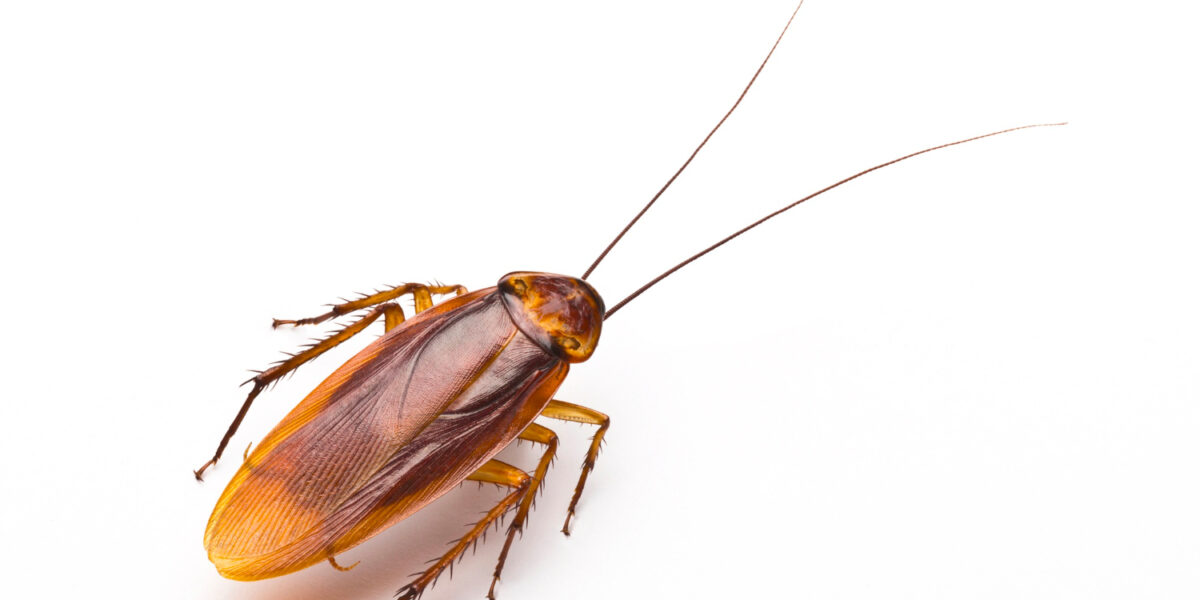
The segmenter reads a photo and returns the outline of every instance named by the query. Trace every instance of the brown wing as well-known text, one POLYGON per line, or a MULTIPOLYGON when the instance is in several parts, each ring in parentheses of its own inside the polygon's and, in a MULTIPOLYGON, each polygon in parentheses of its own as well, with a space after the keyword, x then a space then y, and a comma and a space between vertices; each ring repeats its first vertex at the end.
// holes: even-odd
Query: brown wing
MULTIPOLYGON (((519 432, 507 434, 530 409, 519 410, 531 401, 545 403, 567 370, 518 333, 492 290, 481 290, 429 310, 377 340, 327 378, 268 435, 239 470, 219 500, 207 527, 205 542, 210 558, 225 577, 260 580, 309 566, 358 543, 419 508, 463 479, 519 432)), ((541 406, 536 406, 526 422, 531 421, 541 406)))

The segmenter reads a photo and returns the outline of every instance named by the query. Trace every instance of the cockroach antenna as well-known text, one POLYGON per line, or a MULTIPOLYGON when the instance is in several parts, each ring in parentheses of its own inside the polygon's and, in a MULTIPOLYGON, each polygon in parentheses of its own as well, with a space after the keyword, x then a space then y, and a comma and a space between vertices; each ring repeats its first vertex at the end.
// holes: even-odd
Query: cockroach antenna
POLYGON ((1040 127, 1063 126, 1066 122, 1025 125, 993 132, 939 145, 905 155, 863 170, 812 193, 765 216, 695 254, 656 277, 616 304, 605 313, 604 318, 609 318, 622 307, 665 278, 692 262, 767 221, 811 199, 851 181, 872 172, 920 155, 957 145, 1020 130, 1040 127))
POLYGON ((599 264, 625 235, 655 203, 689 165, 711 138, 737 108, 740 104, 763 70, 786 33, 803 4, 801 0, 796 7, 766 56, 729 110, 725 113, 684 162, 649 201, 626 225, 619 233, 606 247, 580 278, 586 280, 599 264))

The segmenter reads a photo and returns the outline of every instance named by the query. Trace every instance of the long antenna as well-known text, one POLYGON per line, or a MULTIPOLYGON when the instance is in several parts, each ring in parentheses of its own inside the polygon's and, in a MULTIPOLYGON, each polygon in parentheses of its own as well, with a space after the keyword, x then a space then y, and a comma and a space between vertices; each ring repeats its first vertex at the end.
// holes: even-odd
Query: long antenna
POLYGON ((754 222, 694 255, 656 277, 622 300, 604 314, 605 321, 626 304, 665 278, 692 262, 772 218, 806 201, 869 173, 914 157, 937 150, 993 136, 1029 128, 1067 125, 1063 122, 1026 125, 1007 129, 956 141, 924 149, 877 165, 854 174, 804 197, 754 222))
POLYGON ((688 166, 709 140, 739 105, 769 60, 803 4, 803 0, 801 0, 794 11, 769 52, 760 65, 733 105, 695 149, 683 164, 641 210, 608 245, 583 274, 580 279, 586 279, 619 241, 673 183, 676 179, 688 166))

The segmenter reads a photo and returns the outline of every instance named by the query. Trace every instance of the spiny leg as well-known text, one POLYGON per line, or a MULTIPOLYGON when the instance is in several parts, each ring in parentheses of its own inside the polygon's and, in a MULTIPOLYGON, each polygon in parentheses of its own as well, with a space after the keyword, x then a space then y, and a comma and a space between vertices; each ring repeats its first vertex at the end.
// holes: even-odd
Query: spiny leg
POLYGON ((415 600, 429 585, 433 584, 446 568, 452 568, 454 561, 465 553, 466 549, 476 543, 492 524, 496 522, 519 502, 531 489, 532 478, 525 472, 506 463, 494 459, 489 461, 466 479, 509 487, 514 489, 507 495, 462 537, 458 539, 447 553, 435 561, 433 565, 397 592, 397 600, 415 600))
POLYGON ((341 566, 331 554, 327 559, 331 566, 337 570, 343 572, 348 572, 354 569, 362 561, 358 561, 348 566, 341 566))
POLYGON ((286 324, 297 325, 314 324, 361 309, 375 306, 373 310, 357 321, 319 342, 260 373, 245 383, 253 383, 253 387, 221 441, 213 457, 193 473, 200 481, 205 470, 217 462, 231 438, 237 430, 257 395, 271 383, 362 331, 382 313, 385 318, 385 331, 389 331, 406 320, 400 305, 387 302, 408 293, 413 294, 416 312, 420 312, 432 307, 432 294, 450 294, 462 295, 468 290, 462 285, 448 285, 403 284, 387 290, 364 296, 358 300, 336 305, 328 312, 317 317, 295 321, 275 319, 272 324, 273 328, 286 324))
POLYGON ((413 294, 416 312, 421 312, 433 306, 432 294, 444 295, 452 293, 459 295, 466 293, 467 289, 461 285, 429 285, 414 283, 406 283, 386 290, 363 296, 355 300, 332 305, 331 310, 315 317, 296 320, 273 319, 272 327, 276 328, 282 325, 292 325, 296 326, 316 324, 369 307, 398 298, 406 294, 413 294))
POLYGON ((404 321, 403 311, 398 304, 387 303, 375 307, 362 318, 318 342, 261 372, 245 383, 253 383, 252 388, 235 418, 222 438, 212 458, 194 472, 196 479, 200 481, 205 470, 219 460, 228 443, 239 427, 254 400, 266 387, 302 365, 347 340, 363 330, 381 315, 385 316, 385 329, 390 330, 404 321))
POLYGON ((493 579, 487 597, 491 600, 495 599, 495 587, 498 582, 510 548, 516 535, 521 532, 523 528, 533 504, 540 485, 544 480, 555 454, 558 443, 558 437, 552 430, 536 423, 532 423, 520 434, 519 439, 547 445, 533 476, 530 486, 518 509, 515 517, 509 527, 506 539, 493 574, 493 579))
POLYGON ((603 413, 589 408, 557 400, 551 400, 541 415, 549 418, 595 425, 599 426, 594 436, 582 466, 582 471, 567 512, 567 516, 562 529, 563 534, 570 536, 569 526, 577 504, 580 498, 590 472, 594 467, 603 442, 603 437, 611 423, 609 417, 603 413))

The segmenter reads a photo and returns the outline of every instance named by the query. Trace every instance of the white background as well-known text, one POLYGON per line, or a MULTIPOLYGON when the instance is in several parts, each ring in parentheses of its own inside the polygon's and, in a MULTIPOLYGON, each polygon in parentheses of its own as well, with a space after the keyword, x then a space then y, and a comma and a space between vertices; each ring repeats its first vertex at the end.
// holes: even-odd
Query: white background
MULTIPOLYGON (((1196 165, 1195 19, 1156 3, 811 0, 746 101, 672 190, 590 279, 611 304, 663 269, 760 215, 859 169, 929 145, 1024 123, 1069 120, 1070 127, 1022 132, 910 160, 813 201, 674 276, 610 320, 595 358, 575 368, 559 397, 609 412, 614 424, 570 539, 557 533, 591 428, 553 423, 565 440, 526 536, 514 546, 500 591, 503 598, 1194 598, 1200 596, 1200 341, 1196 165)), ((678 165, 735 98, 791 11, 790 2, 633 2, 53 2, 6 2, 0 10, 0 183, 4 305, 0 581, 8 598, 386 599, 498 495, 463 487, 427 511, 339 558, 363 563, 349 575, 323 567, 251 585, 220 579, 200 546, 204 522, 243 451, 354 349, 332 353, 262 398, 205 484, 191 478, 242 402, 241 380, 321 331, 270 331, 269 318, 310 316, 337 297, 391 283, 439 280, 479 288, 518 268, 577 274, 678 165)), ((495 535, 426 598, 475 598, 484 595, 501 536, 495 535)), ((504 457, 532 467, 529 446, 504 457)))

